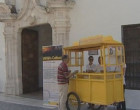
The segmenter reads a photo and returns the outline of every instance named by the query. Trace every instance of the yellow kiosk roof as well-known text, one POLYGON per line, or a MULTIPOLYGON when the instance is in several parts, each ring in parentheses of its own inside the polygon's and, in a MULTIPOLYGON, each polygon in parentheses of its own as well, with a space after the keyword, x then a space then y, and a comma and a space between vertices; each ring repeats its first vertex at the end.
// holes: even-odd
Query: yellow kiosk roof
POLYGON ((73 46, 65 47, 64 49, 72 50, 75 49, 81 49, 90 48, 99 47, 103 45, 122 45, 122 43, 117 41, 112 38, 112 36, 108 36, 96 35, 98 36, 93 36, 80 39, 79 42, 75 42, 74 41, 73 46))

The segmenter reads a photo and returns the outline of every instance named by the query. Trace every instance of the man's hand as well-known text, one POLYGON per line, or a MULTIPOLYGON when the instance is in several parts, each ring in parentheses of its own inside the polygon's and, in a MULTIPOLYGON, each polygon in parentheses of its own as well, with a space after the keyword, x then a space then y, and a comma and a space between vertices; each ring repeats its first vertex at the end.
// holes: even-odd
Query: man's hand
POLYGON ((70 78, 70 77, 74 76, 74 74, 78 73, 78 70, 75 70, 75 71, 69 74, 66 78, 70 78))
POLYGON ((78 70, 76 70, 72 73, 74 74, 78 73, 78 70))

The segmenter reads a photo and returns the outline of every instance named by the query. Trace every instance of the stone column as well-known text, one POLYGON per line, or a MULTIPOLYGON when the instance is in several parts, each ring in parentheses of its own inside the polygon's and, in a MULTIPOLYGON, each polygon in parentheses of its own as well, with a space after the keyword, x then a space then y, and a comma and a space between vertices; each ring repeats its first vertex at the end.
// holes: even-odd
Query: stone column
MULTIPOLYGON (((17 45, 18 41, 16 36, 14 36, 16 32, 14 31, 14 27, 13 23, 9 22, 11 23, 6 23, 5 30, 4 35, 5 33, 5 37, 6 47, 5 45, 6 51, 6 90, 5 88, 6 94, 19 95, 21 92, 19 88, 19 80, 18 69, 19 71, 18 66, 18 56, 17 45)), ((20 46, 19 48, 21 48, 20 46)))

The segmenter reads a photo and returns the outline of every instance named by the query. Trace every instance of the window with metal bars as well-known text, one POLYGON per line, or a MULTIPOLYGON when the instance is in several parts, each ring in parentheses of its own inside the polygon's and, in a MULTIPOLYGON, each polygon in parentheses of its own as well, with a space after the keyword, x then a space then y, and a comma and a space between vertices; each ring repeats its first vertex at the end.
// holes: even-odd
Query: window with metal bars
POLYGON ((129 89, 140 90, 140 24, 136 25, 128 25, 122 26, 122 40, 124 44, 125 50, 126 65, 127 65, 125 76, 126 82, 126 88, 129 89))

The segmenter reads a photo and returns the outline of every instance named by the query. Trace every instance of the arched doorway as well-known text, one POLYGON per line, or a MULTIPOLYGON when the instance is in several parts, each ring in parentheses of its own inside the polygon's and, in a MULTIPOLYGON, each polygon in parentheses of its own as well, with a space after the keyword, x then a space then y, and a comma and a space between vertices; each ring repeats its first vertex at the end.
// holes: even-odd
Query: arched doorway
POLYGON ((43 24, 45 25, 40 25, 32 27, 24 28, 21 33, 21 47, 22 65, 22 79, 23 91, 23 95, 21 96, 32 98, 43 99, 43 74, 42 51, 42 46, 45 46, 52 45, 52 29, 50 25, 51 24, 43 24))
MULTIPOLYGON (((58 1, 48 0, 48 3, 46 8, 40 5, 35 1, 37 0, 25 0, 22 9, 15 15, 17 16, 11 14, 9 8, 6 4, 1 4, 0 8, 4 9, 0 12, 4 13, 3 12, 8 16, 3 16, 3 14, 0 14, 1 18, 0 19, 3 22, 5 22, 4 32, 5 40, 5 50, 6 74, 5 93, 7 94, 14 95, 18 95, 23 94, 22 74, 23 66, 22 62, 21 45, 21 34, 24 29, 29 29, 37 31, 36 30, 36 28, 39 28, 39 26, 45 26, 41 24, 45 24, 48 23, 51 25, 52 29, 52 41, 50 44, 48 43, 45 45, 51 45, 49 44, 58 45, 62 45, 67 46, 69 43, 69 34, 71 25, 70 24, 70 19, 69 12, 73 7, 75 3, 74 1, 67 1, 67 2, 62 0, 58 1)), ((48 37, 47 42, 49 42, 50 41, 48 37)), ((40 68, 41 64, 39 64, 38 68, 40 68)), ((41 69, 38 69, 38 71, 41 71, 41 69)), ((42 54, 38 52, 39 55, 42 54)), ((37 29, 38 32, 40 30, 38 29, 37 29)), ((37 37, 40 38, 40 37, 41 36, 37 37)), ((29 56, 32 57, 32 56, 33 55, 29 56)), ((48 26, 50 25, 45 25, 48 26)))

